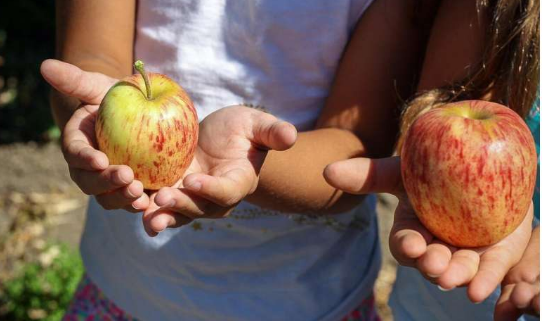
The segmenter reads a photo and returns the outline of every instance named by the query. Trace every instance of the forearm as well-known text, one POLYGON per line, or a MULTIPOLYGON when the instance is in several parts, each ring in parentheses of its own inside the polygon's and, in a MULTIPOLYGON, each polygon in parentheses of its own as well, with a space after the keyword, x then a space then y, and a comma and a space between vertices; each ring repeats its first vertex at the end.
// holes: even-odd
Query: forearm
MULTIPOLYGON (((61 60, 77 66, 84 70, 98 72, 117 78, 121 78, 131 73, 131 68, 135 19, 135 0, 118 0, 114 1, 104 0, 83 1, 67 0, 60 0, 56 2, 57 30, 56 57, 61 60)), ((74 110, 80 105, 79 101, 53 91, 51 98, 52 111, 56 122, 62 129, 74 110)))
POLYGON ((484 7, 477 8, 476 1, 466 0, 444 0, 441 4, 432 29, 426 52, 419 83, 417 89, 419 93, 452 84, 472 75, 477 70, 473 69, 482 61, 484 48, 486 44, 485 36, 488 23, 488 14, 484 7))
POLYGON ((325 166, 333 162, 358 156, 364 154, 364 148, 358 137, 349 131, 333 128, 328 128, 299 133, 297 143, 289 150, 280 152, 270 151, 261 170, 258 189, 246 199, 250 202, 269 209, 286 212, 321 214, 337 213, 342 212, 360 203, 362 196, 347 194, 330 186, 325 180, 322 174, 325 166))
MULTIPOLYGON (((260 177, 258 189, 248 200, 264 207, 287 212, 335 213, 342 212, 360 203, 362 197, 347 194, 333 188, 327 184, 323 176, 323 169, 330 163, 359 156, 379 158, 391 155, 397 134, 397 125, 401 101, 412 94, 427 35, 427 29, 412 23, 415 1, 376 0, 359 22, 339 65, 335 79, 325 106, 319 117, 316 128, 328 128, 302 133, 293 148, 285 152, 271 152, 265 162, 260 177)), ((430 17, 435 9, 435 4, 427 4, 430 17)))

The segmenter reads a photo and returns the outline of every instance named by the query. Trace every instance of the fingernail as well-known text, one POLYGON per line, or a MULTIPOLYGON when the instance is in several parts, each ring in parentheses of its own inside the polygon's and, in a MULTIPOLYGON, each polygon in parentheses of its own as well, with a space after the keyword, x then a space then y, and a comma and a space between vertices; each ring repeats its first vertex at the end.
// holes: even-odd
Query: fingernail
POLYGON ((436 275, 430 274, 428 272, 427 276, 429 276, 431 278, 438 278, 439 276, 440 275, 436 275))
POLYGON ((199 191, 201 189, 202 185, 200 181, 196 181, 190 184, 185 187, 193 191, 199 191))
POLYGON ((119 173, 119 178, 122 184, 126 184, 130 183, 130 182, 126 176, 127 175, 123 174, 119 173))
POLYGON ((132 202, 132 207, 136 210, 141 210, 141 208, 140 208, 133 203, 132 202))
POLYGON ((170 208, 174 207, 176 203, 174 199, 171 200, 164 205, 163 207, 170 208))
POLYGON ((454 289, 455 288, 446 289, 440 286, 437 286, 439 290, 443 291, 444 292, 448 292, 454 289))
POLYGON ((136 195, 132 192, 130 186, 127 190, 127 193, 130 198, 134 198, 135 196, 136 195))
POLYGON ((102 159, 100 159, 99 158, 95 160, 95 163, 98 169, 105 169, 107 166, 106 161, 102 159))

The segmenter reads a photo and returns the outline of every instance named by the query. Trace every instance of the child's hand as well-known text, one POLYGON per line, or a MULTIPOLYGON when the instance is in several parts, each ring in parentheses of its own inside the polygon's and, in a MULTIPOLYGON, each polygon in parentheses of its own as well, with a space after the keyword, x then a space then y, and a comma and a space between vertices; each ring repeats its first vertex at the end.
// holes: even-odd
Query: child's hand
POLYGON ((297 133, 294 126, 269 114, 245 107, 235 106, 221 109, 207 116, 200 124, 198 144, 194 159, 183 179, 176 186, 161 189, 151 197, 151 204, 143 216, 143 223, 148 234, 152 236, 169 227, 178 227, 184 225, 197 218, 220 218, 228 215, 239 202, 248 195, 254 192, 258 184, 258 175, 267 154, 268 150, 286 150, 293 146, 296 140, 297 133))
POLYGON ((110 165, 107 156, 96 148, 95 131, 95 122, 99 105, 107 90, 118 81, 103 74, 86 72, 72 65, 55 60, 45 60, 41 66, 41 72, 46 81, 61 93, 76 99, 80 102, 80 106, 69 120, 62 133, 62 150, 69 168, 70 176, 83 192, 89 195, 95 195, 98 202, 106 209, 114 209, 123 208, 132 212, 144 210, 150 204, 147 195, 143 193, 143 187, 142 183, 134 179, 134 172, 126 165, 110 165))
POLYGON ((353 194, 382 193, 390 193, 396 195, 399 199, 390 236, 390 251, 401 265, 417 268, 427 279, 445 289, 452 289, 459 286, 468 286, 468 295, 472 302, 480 302, 487 298, 501 282, 509 270, 519 261, 531 234, 531 224, 533 216, 532 206, 521 225, 510 235, 496 244, 485 248, 471 249, 459 249, 437 240, 420 222, 412 209, 407 196, 403 188, 399 157, 376 159, 359 158, 333 163, 326 168, 324 174, 326 179, 332 186, 353 194))
POLYGON ((539 237, 540 229, 538 226, 533 232, 527 248, 524 253, 519 263, 510 270, 502 283, 501 294, 495 309, 495 321, 517 320, 523 313, 527 313, 535 315, 539 315, 540 301, 540 248, 539 237))

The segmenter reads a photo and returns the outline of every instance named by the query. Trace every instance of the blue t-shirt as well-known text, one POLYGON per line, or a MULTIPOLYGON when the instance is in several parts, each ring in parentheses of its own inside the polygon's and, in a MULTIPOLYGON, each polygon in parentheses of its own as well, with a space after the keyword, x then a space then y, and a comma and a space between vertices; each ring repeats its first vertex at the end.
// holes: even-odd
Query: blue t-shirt
MULTIPOLYGON (((404 321, 454 321, 458 320, 465 321, 492 321, 495 305, 500 295, 500 287, 495 291, 483 302, 475 305, 468 298, 466 288, 458 288, 448 292, 444 292, 428 281, 415 269, 398 266, 396 281, 389 302, 395 320, 404 321)), ((538 155, 540 148, 540 104, 538 98, 526 120, 529 127, 534 136, 538 155)), ((540 163, 538 158, 537 182, 533 198, 535 210, 535 224, 538 223, 540 212, 540 163)), ((540 320, 532 316, 524 315, 518 321, 540 320)))
POLYGON ((526 122, 530 129, 532 133, 535 140, 538 159, 537 174, 537 179, 535 189, 533 196, 534 208, 534 214, 536 219, 539 220, 540 218, 540 98, 538 94, 538 98, 526 119, 526 122))

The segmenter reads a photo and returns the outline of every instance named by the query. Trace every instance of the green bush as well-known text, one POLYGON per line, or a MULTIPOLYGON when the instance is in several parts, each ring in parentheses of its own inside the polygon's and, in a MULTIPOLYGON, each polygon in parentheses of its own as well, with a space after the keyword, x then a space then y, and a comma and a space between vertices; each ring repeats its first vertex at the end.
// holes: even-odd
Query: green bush
POLYGON ((4 287, 1 301, 5 302, 5 313, 0 319, 13 321, 34 320, 44 320, 48 321, 61 320, 64 312, 71 300, 83 273, 83 266, 79 254, 64 245, 51 245, 44 253, 50 253, 51 249, 55 250, 53 254, 54 258, 48 263, 31 263, 24 266, 19 276, 7 282, 4 287))

